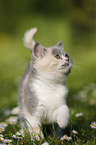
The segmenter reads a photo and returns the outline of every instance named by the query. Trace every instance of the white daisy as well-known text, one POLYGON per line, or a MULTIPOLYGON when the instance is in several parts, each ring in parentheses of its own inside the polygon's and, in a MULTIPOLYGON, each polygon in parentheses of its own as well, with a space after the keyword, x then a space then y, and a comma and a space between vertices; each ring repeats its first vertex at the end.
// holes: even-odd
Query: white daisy
POLYGON ((19 109, 20 108, 16 107, 12 109, 11 114, 15 114, 15 115, 19 114, 19 109))
POLYGON ((11 136, 16 139, 20 140, 24 139, 21 137, 24 137, 23 133, 20 132, 16 132, 16 135, 11 136))
POLYGON ((1 133, 6 130, 5 129, 4 127, 0 127, 0 133, 1 133))
POLYGON ((3 141, 4 140, 3 135, 0 134, 0 141, 3 141))
POLYGON ((16 135, 20 136, 24 135, 20 132, 16 132, 16 135))
POLYGON ((13 140, 6 139, 2 142, 9 144, 7 143, 11 143, 12 141, 13 140))
POLYGON ((0 127, 7 127, 8 125, 8 123, 6 122, 1 122, 0 125, 0 127))
POLYGON ((75 130, 72 130, 72 133, 74 136, 79 133, 75 130))
POLYGON ((92 129, 96 129, 96 122, 92 122, 90 126, 91 126, 92 129))
POLYGON ((69 141, 73 138, 66 136, 68 135, 64 135, 63 138, 62 136, 60 140, 65 140, 69 141))
POLYGON ((76 117, 84 116, 83 115, 83 113, 81 111, 80 113, 76 113, 75 116, 76 117))
POLYGON ((4 141, 4 138, 0 137, 0 141, 4 141))
POLYGON ((13 125, 17 123, 18 117, 14 116, 9 117, 6 121, 10 124, 14 124, 13 125))

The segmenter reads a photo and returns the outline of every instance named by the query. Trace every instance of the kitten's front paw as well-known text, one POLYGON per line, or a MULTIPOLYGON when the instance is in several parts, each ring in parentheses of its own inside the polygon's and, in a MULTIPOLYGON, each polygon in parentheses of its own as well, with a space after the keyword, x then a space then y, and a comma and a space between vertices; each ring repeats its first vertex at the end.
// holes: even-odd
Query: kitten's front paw
POLYGON ((60 128, 65 128, 68 124, 68 118, 66 118, 62 116, 58 116, 57 121, 58 124, 60 128), (60 118, 61 118, 61 119, 60 120, 60 118))
POLYGON ((44 139, 44 137, 43 133, 40 129, 39 127, 35 128, 34 127, 33 133, 33 137, 37 139, 35 140, 38 140, 38 142, 41 138, 44 139))
POLYGON ((60 128, 65 128, 68 124, 69 114, 69 110, 67 106, 65 105, 64 105, 60 107, 57 118, 57 122, 60 128))

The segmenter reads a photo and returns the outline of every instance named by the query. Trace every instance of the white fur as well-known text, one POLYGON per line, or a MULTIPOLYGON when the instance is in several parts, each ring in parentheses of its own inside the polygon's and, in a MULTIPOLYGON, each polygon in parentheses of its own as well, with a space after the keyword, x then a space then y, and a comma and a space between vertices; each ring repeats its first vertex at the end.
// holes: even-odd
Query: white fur
MULTIPOLYGON (((39 121, 37 125, 40 124, 41 124, 42 119, 48 118, 47 119, 48 121, 52 123, 53 122, 57 122, 60 127, 64 128, 66 125, 67 127, 69 115, 69 110, 67 106, 66 105, 66 95, 68 91, 67 90, 66 86, 61 84, 57 84, 50 81, 52 80, 47 80, 47 82, 44 78, 41 78, 37 79, 33 79, 35 80, 31 83, 30 84, 30 89, 32 88, 33 91, 33 88, 36 93, 36 97, 37 96, 39 100, 39 104, 37 110, 34 114, 33 116, 35 117, 32 117, 39 121)), ((32 123, 33 125, 31 118, 30 119, 30 123, 32 123)), ((28 117, 29 116, 25 117, 28 118, 28 117)))
POLYGON ((24 118, 28 121, 26 121, 28 128, 28 129, 31 134, 32 132, 34 136, 35 134, 36 139, 39 140, 39 138, 38 134, 43 138, 44 138, 43 134, 40 128, 41 124, 40 122, 40 118, 35 117, 37 116, 31 116, 24 108, 24 118))
POLYGON ((24 42, 24 45, 32 51, 35 44, 35 41, 32 39, 34 35, 37 31, 37 28, 33 28, 31 29, 24 34, 24 40, 23 38, 24 42))

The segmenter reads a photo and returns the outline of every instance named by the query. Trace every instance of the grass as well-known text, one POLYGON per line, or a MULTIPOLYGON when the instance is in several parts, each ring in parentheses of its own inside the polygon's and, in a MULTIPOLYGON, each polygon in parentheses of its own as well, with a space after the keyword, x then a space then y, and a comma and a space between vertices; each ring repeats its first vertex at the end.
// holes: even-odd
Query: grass
MULTIPOLYGON (((95 113, 96 107, 96 72, 95 74, 96 68, 96 60, 95 56, 96 52, 96 44, 95 40, 96 34, 93 34, 85 38, 83 37, 78 43, 72 37, 71 32, 70 21, 61 17, 46 17, 42 15, 38 16, 37 15, 33 16, 25 16, 19 23, 14 35, 6 33, 0 33, 0 77, 0 122, 4 121, 11 116, 10 111, 13 107, 17 105, 17 99, 18 85, 25 69, 28 63, 30 62, 31 54, 23 45, 22 39, 25 31, 31 28, 36 26, 38 29, 38 33, 33 37, 43 45, 47 47, 54 45, 61 39, 62 39, 64 46, 65 50, 72 56, 74 64, 72 71, 67 81, 67 85, 69 89, 69 93, 68 96, 67 101, 70 111, 70 118, 68 126, 64 131, 64 133, 73 138, 69 141, 65 140, 61 141, 60 139, 56 139, 49 135, 44 140, 36 141, 36 145, 44 143, 45 141, 52 145, 54 144, 58 145, 61 144, 76 144, 74 145, 80 144, 91 145, 96 144, 96 130, 91 128, 90 125, 92 122, 96 121, 95 113), (79 133, 75 137, 71 134, 73 129, 79 133), (75 113, 83 112, 83 116, 75 117, 75 113), (9 108, 9 115, 8 113, 9 108), (74 44, 73 41, 74 40, 74 44)), ((30 133, 26 133, 22 140, 16 139, 12 138, 12 135, 19 131, 20 128, 18 120, 18 115, 12 115, 17 116, 16 125, 11 125, 8 121, 8 125, 5 130, 5 131, 1 133, 4 137, 12 140, 12 144, 23 144, 28 145, 32 144, 29 134, 30 133)))
POLYGON ((64 135, 68 135, 67 136, 72 138, 72 139, 68 141, 67 138, 61 140, 61 138, 55 138, 55 135, 53 138, 51 135, 47 134, 47 137, 44 139, 40 139, 40 141, 35 140, 31 142, 31 138, 28 132, 25 132, 25 135, 23 136, 19 134, 15 133, 18 132, 20 129, 20 127, 18 119, 18 114, 16 114, 16 108, 11 110, 5 109, 0 112, 1 114, 1 118, 2 122, 6 122, 8 126, 4 127, 4 130, 6 130, 1 132, 1 133, 4 137, 5 138, 12 140, 12 144, 16 145, 19 144, 30 145, 34 143, 35 142, 36 145, 40 145, 44 143, 44 142, 48 142, 51 145, 52 144, 60 145, 65 144, 78 145, 76 144, 85 145, 95 145, 96 143, 96 123, 94 124, 94 128, 90 127, 91 123, 96 121, 95 113, 94 113, 96 109, 96 84, 90 84, 86 86, 76 94, 73 94, 70 99, 69 103, 70 109, 70 117, 68 126, 62 131, 64 131, 64 135), (72 133, 73 130, 77 131, 77 134, 72 133), (11 137, 14 135, 16 135, 15 137, 11 137))

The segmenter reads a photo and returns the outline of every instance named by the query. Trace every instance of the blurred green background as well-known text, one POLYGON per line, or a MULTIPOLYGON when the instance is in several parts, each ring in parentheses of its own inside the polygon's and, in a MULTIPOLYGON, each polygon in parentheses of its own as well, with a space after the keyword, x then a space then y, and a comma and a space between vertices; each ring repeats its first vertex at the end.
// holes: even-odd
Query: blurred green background
POLYGON ((25 69, 30 61, 31 57, 31 53, 28 49, 24 47, 23 43, 23 39, 24 33, 28 30, 33 27, 37 27, 38 31, 34 38, 36 40, 46 47, 48 47, 56 44, 59 40, 63 40, 64 49, 70 54, 73 59, 74 65, 71 73, 67 81, 68 88, 71 95, 81 89, 85 85, 92 83, 96 83, 96 0, 38 0, 7 0, 9 1, 4 0, 0 0, 0 109, 5 107, 9 107, 11 108, 17 104, 18 85, 23 74, 25 69))

